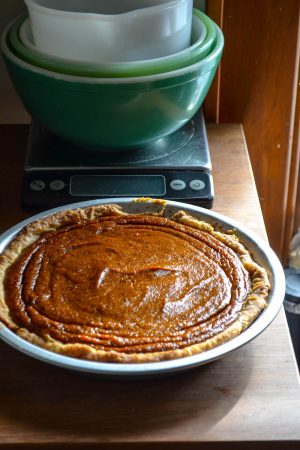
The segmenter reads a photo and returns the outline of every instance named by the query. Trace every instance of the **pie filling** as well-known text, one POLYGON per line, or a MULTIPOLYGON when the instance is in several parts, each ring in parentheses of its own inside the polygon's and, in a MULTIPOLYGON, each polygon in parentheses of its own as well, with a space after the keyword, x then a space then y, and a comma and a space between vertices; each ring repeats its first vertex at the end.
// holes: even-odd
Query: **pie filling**
POLYGON ((110 351, 126 354, 161 352, 185 348, 212 338, 226 329, 238 318, 251 288, 251 277, 236 253, 212 234, 162 217, 147 215, 124 215, 118 216, 101 217, 96 220, 73 224, 42 234, 37 241, 23 250, 21 254, 7 270, 4 282, 5 300, 15 324, 44 339, 51 339, 66 344, 86 344, 95 350, 110 351))

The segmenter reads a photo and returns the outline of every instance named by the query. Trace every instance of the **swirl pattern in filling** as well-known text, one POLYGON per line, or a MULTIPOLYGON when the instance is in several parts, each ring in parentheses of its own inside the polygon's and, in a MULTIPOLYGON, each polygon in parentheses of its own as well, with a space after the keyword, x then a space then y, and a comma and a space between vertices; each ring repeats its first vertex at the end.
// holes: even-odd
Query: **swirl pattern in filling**
POLYGON ((180 349, 206 341, 224 330, 237 319, 251 286, 251 280, 239 257, 234 251, 211 234, 165 218, 148 215, 125 215, 101 217, 96 220, 69 225, 44 234, 34 243, 25 249, 20 256, 8 269, 5 279, 5 296, 12 318, 17 325, 43 338, 47 337, 65 344, 86 344, 97 350, 118 352, 124 354, 158 352, 180 349))

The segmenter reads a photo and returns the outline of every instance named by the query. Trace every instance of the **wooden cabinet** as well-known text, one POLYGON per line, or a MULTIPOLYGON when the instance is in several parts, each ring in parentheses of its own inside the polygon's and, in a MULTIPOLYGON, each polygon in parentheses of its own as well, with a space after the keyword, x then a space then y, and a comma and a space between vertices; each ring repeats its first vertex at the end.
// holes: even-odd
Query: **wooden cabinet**
POLYGON ((206 101, 206 118, 207 122, 242 123, 248 147, 270 243, 278 255, 286 262, 289 243, 294 230, 300 223, 300 188, 297 196, 299 157, 299 98, 297 98, 299 69, 299 14, 300 4, 299 0, 207 0, 207 12, 223 29, 225 40, 224 51, 218 75, 206 101))

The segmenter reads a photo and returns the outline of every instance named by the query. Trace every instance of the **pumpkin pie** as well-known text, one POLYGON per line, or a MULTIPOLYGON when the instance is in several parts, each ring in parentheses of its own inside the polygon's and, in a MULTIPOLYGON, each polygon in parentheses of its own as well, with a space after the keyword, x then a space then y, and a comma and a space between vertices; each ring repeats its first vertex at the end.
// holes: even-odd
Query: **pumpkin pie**
POLYGON ((222 231, 181 211, 169 218, 156 214, 126 214, 118 205, 101 205, 59 212, 31 223, 17 235, 0 257, 0 320, 18 335, 36 345, 64 355, 92 360, 125 363, 151 362, 183 357, 205 351, 234 338, 250 325, 267 305, 270 285, 266 271, 255 262, 250 253, 233 232, 222 231))

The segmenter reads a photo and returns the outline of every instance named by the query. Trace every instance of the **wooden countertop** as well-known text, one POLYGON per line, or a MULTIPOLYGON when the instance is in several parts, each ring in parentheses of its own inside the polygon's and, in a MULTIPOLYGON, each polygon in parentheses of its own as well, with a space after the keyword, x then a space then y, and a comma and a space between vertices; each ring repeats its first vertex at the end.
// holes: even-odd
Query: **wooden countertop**
MULTIPOLYGON (((213 363, 176 376, 148 381, 122 382, 110 381, 69 372, 34 360, 0 342, 0 448, 30 448, 64 449, 68 448, 135 449, 184 449, 238 449, 300 448, 300 395, 299 380, 284 313, 283 310, 265 332, 246 346, 213 363)), ((240 125, 212 125, 207 127, 212 158, 216 200, 213 209, 239 221, 266 239, 266 234, 242 131, 240 125)), ((30 214, 21 211, 19 204, 22 168, 27 132, 27 126, 0 126, 1 138, 0 208, 1 230, 6 229, 30 214)))

